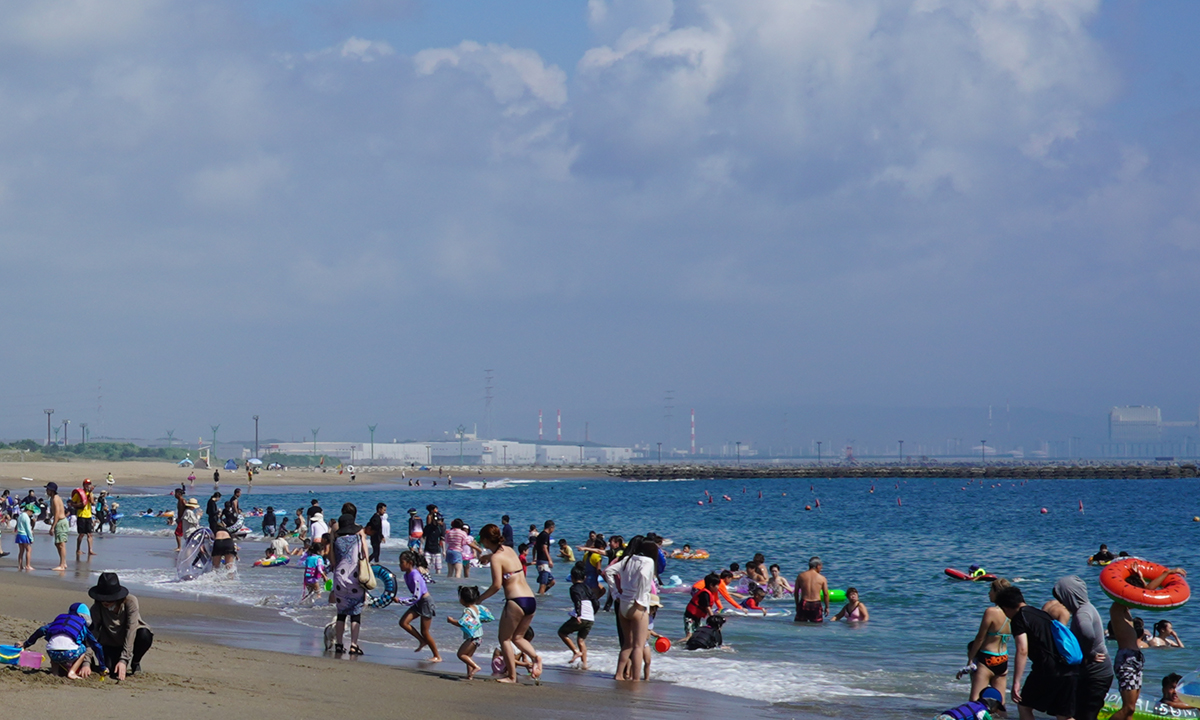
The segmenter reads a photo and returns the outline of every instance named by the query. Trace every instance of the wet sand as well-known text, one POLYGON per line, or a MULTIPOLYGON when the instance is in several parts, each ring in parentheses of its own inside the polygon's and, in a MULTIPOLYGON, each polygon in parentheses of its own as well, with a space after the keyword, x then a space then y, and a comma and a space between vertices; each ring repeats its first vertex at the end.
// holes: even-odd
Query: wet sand
MULTIPOLYGON (((228 713, 257 718, 287 718, 325 716, 425 717, 452 720, 460 718, 587 718, 601 716, 641 718, 729 717, 731 707, 719 702, 710 707, 698 706, 692 692, 664 698, 664 684, 621 689, 545 684, 535 687, 527 677, 519 688, 482 679, 464 681, 460 663, 451 660, 423 671, 406 670, 347 658, 310 657, 209 644, 200 636, 162 630, 163 625, 207 627, 223 624, 234 626, 255 616, 255 609, 144 596, 139 596, 143 614, 155 632, 155 644, 143 661, 143 673, 122 683, 96 679, 73 681, 53 677, 47 672, 0 667, 0 688, 8 713, 33 716, 53 707, 53 716, 135 719, 180 713, 228 713)), ((75 602, 86 600, 81 581, 6 571, 0 584, 0 642, 19 644, 35 629, 75 602)))
MULTIPOLYGON (((212 488, 213 469, 192 469, 161 461, 125 461, 119 462, 75 460, 66 462, 0 462, 0 487, 16 492, 33 488, 40 491, 48 481, 54 481, 62 488, 76 488, 86 478, 90 478, 97 489, 106 489, 105 478, 110 471, 116 480, 112 490, 118 493, 129 488, 164 487, 186 483, 189 473, 196 472, 196 488, 212 488), (32 483, 21 478, 33 478, 32 483)), ((491 467, 460 470, 450 466, 442 466, 443 474, 439 478, 437 466, 428 472, 405 468, 405 477, 444 480, 447 474, 463 482, 504 477, 517 479, 604 478, 611 477, 602 469, 587 471, 549 467, 491 467)), ((351 485, 349 473, 339 474, 335 466, 322 471, 310 468, 294 468, 283 471, 262 469, 254 478, 253 487, 351 485)), ((382 470, 378 468, 358 468, 356 484, 388 482, 400 476, 400 470, 382 470)), ((222 487, 246 487, 248 478, 244 469, 226 471, 221 469, 222 487)))

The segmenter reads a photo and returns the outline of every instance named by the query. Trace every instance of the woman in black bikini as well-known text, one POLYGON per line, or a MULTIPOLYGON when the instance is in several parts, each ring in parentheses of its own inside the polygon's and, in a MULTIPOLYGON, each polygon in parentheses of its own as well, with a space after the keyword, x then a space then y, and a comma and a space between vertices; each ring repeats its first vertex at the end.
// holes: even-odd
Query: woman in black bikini
POLYGON ((536 610, 536 600, 526 580, 519 557, 513 549, 505 546, 500 528, 493 523, 483 527, 480 533, 481 544, 492 553, 479 561, 489 563, 492 571, 492 584, 479 598, 480 603, 503 589, 505 598, 504 609, 498 623, 498 636, 508 673, 507 677, 498 679, 501 682, 517 683, 516 653, 518 649, 534 662, 530 675, 536 679, 542 674, 542 661, 534 647, 525 637, 536 610))

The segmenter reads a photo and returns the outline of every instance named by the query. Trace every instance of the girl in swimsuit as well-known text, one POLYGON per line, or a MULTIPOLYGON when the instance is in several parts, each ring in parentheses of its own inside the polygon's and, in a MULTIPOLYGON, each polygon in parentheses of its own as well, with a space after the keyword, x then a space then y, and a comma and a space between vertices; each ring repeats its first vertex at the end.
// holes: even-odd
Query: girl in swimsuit
POLYGON ((969 700, 974 701, 978 700, 981 692, 990 685, 998 690, 1003 697, 1006 693, 1008 662, 1008 652, 1007 643, 1011 638, 1011 628, 1010 621, 999 607, 994 604, 998 593, 1012 584, 1006 579, 1000 578, 992 582, 989 597, 994 605, 985 610, 977 636, 968 646, 968 663, 974 663, 977 667, 972 673, 972 684, 969 700))
POLYGON ((842 609, 834 618, 834 621, 845 620, 848 622, 866 622, 869 618, 869 614, 867 608, 863 603, 859 601, 859 595, 856 588, 851 587, 846 590, 847 603, 842 609))
POLYGON ((483 527, 480 533, 481 545, 492 553, 488 556, 480 558, 481 563, 486 561, 490 565, 492 573, 492 585, 478 598, 480 603, 503 589, 506 602, 498 624, 498 637, 508 672, 507 676, 499 678, 500 682, 517 683, 516 656, 518 649, 534 662, 530 675, 537 680, 542 672, 542 662, 535 648, 525 637, 536 610, 536 600, 526 580, 520 560, 515 551, 503 544, 503 536, 499 527, 493 523, 483 527))
POLYGON ((621 649, 614 679, 619 680, 627 679, 636 682, 642 679, 643 653, 649 634, 649 619, 650 597, 654 592, 654 580, 655 560, 658 554, 657 544, 636 535, 630 542, 623 557, 606 568, 603 573, 611 588, 616 590, 618 597, 618 627, 621 634, 621 649))

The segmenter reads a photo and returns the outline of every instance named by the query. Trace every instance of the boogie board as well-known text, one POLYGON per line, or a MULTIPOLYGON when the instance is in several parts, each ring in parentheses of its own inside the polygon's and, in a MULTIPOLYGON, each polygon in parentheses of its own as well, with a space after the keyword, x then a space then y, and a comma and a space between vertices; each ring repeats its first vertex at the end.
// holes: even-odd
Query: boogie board
POLYGON ((946 575, 956 580, 975 581, 983 581, 990 582, 996 580, 997 576, 989 573, 974 579, 968 574, 953 568, 946 568, 944 571, 946 575))
POLYGON ((182 581, 188 581, 196 579, 211 569, 213 540, 213 533, 207 528, 198 528, 189 535, 177 558, 177 578, 182 581))

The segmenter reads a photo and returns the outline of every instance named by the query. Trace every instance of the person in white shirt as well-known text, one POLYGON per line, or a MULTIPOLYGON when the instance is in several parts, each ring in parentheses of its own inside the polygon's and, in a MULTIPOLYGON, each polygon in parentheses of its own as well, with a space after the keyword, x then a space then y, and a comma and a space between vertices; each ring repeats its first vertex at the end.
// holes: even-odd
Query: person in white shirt
POLYGON ((611 588, 617 588, 618 606, 618 626, 621 637, 621 649, 614 679, 627 679, 635 682, 641 680, 643 656, 641 648, 646 644, 649 632, 649 622, 648 613, 654 580, 655 560, 658 554, 657 544, 635 535, 626 546, 624 556, 607 567, 603 573, 611 588))

